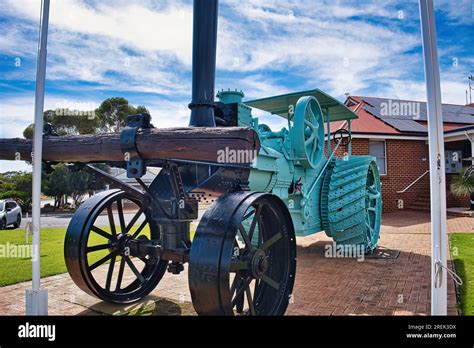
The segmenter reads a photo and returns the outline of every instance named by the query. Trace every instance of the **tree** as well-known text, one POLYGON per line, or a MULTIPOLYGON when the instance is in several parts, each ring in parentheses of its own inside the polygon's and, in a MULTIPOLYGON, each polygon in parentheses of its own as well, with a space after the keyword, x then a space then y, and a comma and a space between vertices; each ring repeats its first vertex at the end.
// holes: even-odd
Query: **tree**
POLYGON ((103 101, 99 107, 94 111, 98 118, 101 131, 106 132, 113 132, 111 131, 119 132, 125 125, 126 120, 127 116, 140 113, 149 113, 145 106, 141 106, 135 107, 129 104, 128 100, 122 97, 112 97, 114 98, 109 98, 103 101))
MULTIPOLYGON (((134 114, 145 113, 149 113, 146 107, 142 106, 135 107, 129 104, 128 100, 122 97, 114 97, 104 100, 96 110, 85 112, 80 112, 76 110, 65 109, 47 110, 44 113, 44 123, 50 123, 59 135, 88 134, 94 134, 100 132, 106 132, 119 131, 124 127, 127 116, 134 114)), ((79 205, 82 198, 86 193, 90 194, 94 191, 103 189, 105 186, 105 182, 90 175, 82 170, 75 172, 70 171, 64 164, 53 165, 54 171, 48 175, 43 171, 42 190, 44 194, 54 198, 54 208, 60 207, 65 197, 72 196, 74 206, 79 205)), ((23 136, 27 139, 32 139, 34 134, 34 124, 30 124, 23 130, 23 136)), ((95 164, 98 168, 106 172, 110 172, 110 168, 104 164, 95 164)), ((16 193, 16 197, 20 198, 20 193, 16 193)), ((23 197, 22 200, 27 201, 27 197, 23 197)), ((31 193, 31 182, 29 185, 31 193)), ((28 203, 31 205, 31 198, 28 203)), ((14 192, 10 192, 12 197, 14 192)))
POLYGON ((32 173, 13 171, 0 174, 0 199, 12 198, 21 206, 22 210, 27 211, 31 209, 32 197, 32 173))
MULTIPOLYGON (((134 114, 149 113, 145 106, 134 106, 129 104, 128 100, 122 97, 114 97, 104 100, 96 110, 86 111, 71 110, 66 108, 64 109, 46 110, 44 113, 44 122, 52 125, 56 132, 61 135, 94 134, 100 132, 109 132, 120 131, 125 125, 127 116, 134 114)), ((32 123, 25 128, 22 135, 27 139, 32 139, 34 132, 34 124, 32 123)))
MULTIPOLYGON (((104 189, 106 184, 103 180, 94 177, 83 170, 72 171, 64 164, 58 164, 53 166, 54 171, 51 173, 44 176, 42 190, 44 194, 54 198, 54 209, 60 208, 64 201, 64 198, 68 196, 72 197, 73 201, 73 206, 76 207, 80 205, 81 201, 85 194, 89 193, 89 195, 94 191, 104 189)), ((95 164, 95 166, 104 171, 109 173, 110 169, 106 164, 95 164)))

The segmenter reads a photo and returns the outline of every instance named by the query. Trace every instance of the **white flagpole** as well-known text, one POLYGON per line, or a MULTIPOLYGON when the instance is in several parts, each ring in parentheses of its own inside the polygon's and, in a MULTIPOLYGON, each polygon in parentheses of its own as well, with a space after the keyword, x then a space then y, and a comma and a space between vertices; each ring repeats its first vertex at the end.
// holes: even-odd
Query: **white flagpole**
POLYGON ((447 315, 447 254, 446 215, 446 193, 444 144, 440 82, 435 23, 435 16, 433 0, 419 0, 425 73, 427 97, 428 138, 429 142, 430 182, 431 210, 431 233, 432 239, 431 272, 431 315, 447 315))
POLYGON ((47 52, 47 41, 49 17, 50 0, 42 0, 40 36, 38 55, 36 80, 35 103, 34 128, 33 151, 33 173, 32 196, 32 227, 33 231, 32 242, 33 251, 32 268, 32 289, 26 291, 26 315, 48 315, 47 291, 40 288, 40 220, 41 198, 41 183, 43 132, 44 91, 45 87, 46 62, 47 52))

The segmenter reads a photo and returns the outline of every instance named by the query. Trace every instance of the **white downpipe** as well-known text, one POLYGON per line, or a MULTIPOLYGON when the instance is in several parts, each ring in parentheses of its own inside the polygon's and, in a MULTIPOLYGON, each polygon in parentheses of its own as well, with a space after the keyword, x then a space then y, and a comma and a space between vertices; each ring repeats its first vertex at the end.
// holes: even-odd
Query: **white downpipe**
POLYGON ((447 274, 446 269, 447 265, 446 206, 445 169, 443 127, 441 103, 440 80, 436 36, 434 4, 432 0, 419 0, 423 49, 424 66, 426 83, 427 100, 429 156, 430 168, 431 224, 432 247, 431 264, 431 315, 447 315, 447 274))

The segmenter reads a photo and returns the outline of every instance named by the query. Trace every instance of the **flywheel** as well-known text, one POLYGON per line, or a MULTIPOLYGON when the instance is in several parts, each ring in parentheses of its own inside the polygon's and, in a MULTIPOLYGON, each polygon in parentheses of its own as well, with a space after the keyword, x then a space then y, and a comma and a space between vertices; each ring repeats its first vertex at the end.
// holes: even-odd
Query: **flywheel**
POLYGON ((370 156, 353 156, 346 160, 337 160, 333 162, 325 175, 322 187, 321 198, 321 212, 323 228, 328 236, 332 237, 336 243, 348 245, 363 245, 366 253, 372 252, 376 247, 380 233, 382 205, 381 186, 379 172, 374 158, 370 156))

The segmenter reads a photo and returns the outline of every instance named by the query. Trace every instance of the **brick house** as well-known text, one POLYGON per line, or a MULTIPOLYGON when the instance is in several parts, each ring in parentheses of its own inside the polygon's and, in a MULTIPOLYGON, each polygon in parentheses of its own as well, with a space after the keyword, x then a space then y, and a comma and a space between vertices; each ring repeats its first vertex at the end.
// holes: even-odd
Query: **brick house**
MULTIPOLYGON (((380 170, 383 194, 383 212, 392 212, 401 209, 429 210, 429 160, 426 103, 413 101, 367 97, 349 96, 344 104, 358 115, 358 119, 352 120, 350 126, 352 134, 352 154, 357 155, 365 155, 370 154, 376 157, 380 170)), ((449 188, 451 180, 460 170, 462 166, 470 165, 474 151, 474 104, 466 105, 459 105, 443 104, 442 109, 443 114, 446 163, 447 193, 447 207, 469 207, 470 203, 469 197, 458 198, 451 193, 449 188)), ((341 128, 348 128, 347 120, 331 123, 331 133, 341 128)), ((341 155, 349 149, 341 146, 336 154, 341 155)))

